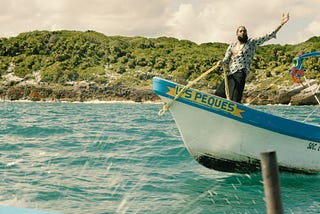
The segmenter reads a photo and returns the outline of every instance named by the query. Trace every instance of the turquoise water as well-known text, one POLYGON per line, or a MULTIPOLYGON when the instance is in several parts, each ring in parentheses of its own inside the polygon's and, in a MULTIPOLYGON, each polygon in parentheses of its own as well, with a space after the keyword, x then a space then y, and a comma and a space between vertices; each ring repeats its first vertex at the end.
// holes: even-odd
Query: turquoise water
MULTIPOLYGON (((158 104, 129 104, 111 103, 105 104, 65 103, 39 103, 1 102, 0 107, 1 120, 0 129, 0 204, 63 213, 177 213, 266 213, 261 173, 251 175, 226 173, 207 169, 195 162, 186 150, 171 115, 167 113, 160 118, 156 113, 163 107, 158 104)), ((320 175, 304 175, 280 174, 282 199, 285 213, 320 213, 320 175)), ((256 108, 303 121, 315 107, 264 106, 256 108)), ((310 122, 320 124, 320 112, 319 107, 313 116, 309 118, 310 122)))

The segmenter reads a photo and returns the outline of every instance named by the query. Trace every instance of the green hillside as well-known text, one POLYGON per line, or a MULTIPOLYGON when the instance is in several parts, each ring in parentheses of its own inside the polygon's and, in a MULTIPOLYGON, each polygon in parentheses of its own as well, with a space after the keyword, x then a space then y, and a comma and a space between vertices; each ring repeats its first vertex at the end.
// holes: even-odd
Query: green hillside
MULTIPOLYGON (((41 82, 48 84, 65 84, 71 81, 85 81, 108 85, 120 83, 127 86, 150 87, 152 76, 158 76, 173 80, 183 84, 195 78, 207 70, 223 57, 228 44, 220 43, 207 43, 199 45, 187 40, 180 40, 168 37, 150 38, 136 37, 108 36, 92 31, 81 32, 77 31, 34 31, 21 34, 15 37, 7 38, 0 38, 0 77, 10 71, 16 75, 23 78, 36 71, 41 73, 41 82)), ((262 81, 267 84, 282 75, 283 83, 290 78, 288 72, 293 57, 299 52, 320 51, 320 37, 314 37, 302 43, 294 45, 267 45, 258 47, 252 66, 252 72, 248 78, 249 82, 258 83, 262 81)), ((304 61, 308 79, 320 79, 319 64, 320 58, 311 58, 304 61)), ((200 82, 196 87, 201 88, 210 88, 214 89, 218 81, 222 78, 221 71, 213 73, 208 77, 200 82)))

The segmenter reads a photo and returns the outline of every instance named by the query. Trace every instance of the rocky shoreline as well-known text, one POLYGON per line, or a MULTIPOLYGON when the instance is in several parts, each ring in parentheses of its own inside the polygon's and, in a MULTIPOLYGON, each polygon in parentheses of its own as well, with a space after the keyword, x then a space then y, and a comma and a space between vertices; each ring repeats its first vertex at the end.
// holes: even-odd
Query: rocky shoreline
MULTIPOLYGON (((120 83, 107 85, 100 85, 94 82, 88 82, 84 81, 80 82, 70 82, 63 85, 55 84, 47 84, 40 82, 40 78, 36 74, 32 77, 22 79, 10 73, 1 77, 0 84, 0 100, 5 101, 17 101, 21 100, 30 101, 57 102, 69 102, 114 101, 130 101, 139 103, 146 102, 159 102, 161 101, 159 97, 153 93, 151 87, 140 88, 136 87, 127 87, 120 83)), ((280 87, 280 89, 275 91, 267 91, 259 92, 256 85, 248 84, 243 96, 243 103, 247 104, 262 105, 272 104, 297 105, 317 105, 318 103, 314 95, 315 91, 317 97, 320 97, 319 86, 315 80, 310 80, 308 84, 302 85, 293 85, 290 87, 280 87)))
POLYGON ((154 94, 151 89, 145 88, 130 88, 125 86, 120 83, 116 84, 104 85, 93 82, 82 81, 80 82, 68 82, 63 85, 59 84, 50 84, 41 82, 40 73, 36 72, 24 78, 16 77, 13 72, 9 72, 5 75, 3 75, 0 81, 0 100, 7 101, 29 100, 30 101, 57 102, 79 102, 102 101, 130 101, 137 102, 156 101, 160 101, 159 97, 154 94))
POLYGON ((243 99, 243 103, 259 105, 275 104, 294 105, 319 105, 317 100, 320 96, 320 86, 316 80, 310 80, 302 85, 300 84, 293 84, 289 87, 282 86, 278 86, 278 90, 268 91, 268 90, 261 92, 256 91, 256 86, 251 85, 247 87, 246 91, 244 92, 243 99))
POLYGON ((104 87, 98 86, 94 84, 88 84, 85 86, 66 86, 52 85, 44 86, 34 85, 30 85, 0 86, 0 99, 4 101, 10 101, 27 100, 32 101, 55 102, 79 102, 102 101, 122 101, 145 102, 150 101, 155 102, 160 101, 159 97, 154 94, 151 89, 135 88, 130 88, 124 87, 120 85, 108 87, 109 86, 104 87))

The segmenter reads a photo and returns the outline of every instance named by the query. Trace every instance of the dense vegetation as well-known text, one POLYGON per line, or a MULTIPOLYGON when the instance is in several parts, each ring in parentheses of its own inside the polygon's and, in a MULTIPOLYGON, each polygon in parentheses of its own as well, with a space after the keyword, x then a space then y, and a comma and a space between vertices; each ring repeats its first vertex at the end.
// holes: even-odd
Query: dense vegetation
MULTIPOLYGON (((153 38, 113 36, 108 36, 92 31, 83 32, 75 31, 34 31, 21 34, 15 37, 7 38, 0 38, 0 77, 10 71, 16 75, 23 78, 37 71, 41 73, 41 81, 50 84, 64 84, 71 81, 93 81, 99 84, 114 84, 121 83, 128 86, 150 87, 152 76, 159 76, 171 79, 182 83, 195 78, 203 72, 207 70, 223 57, 228 44, 221 43, 205 43, 199 45, 190 41, 165 37, 153 38)), ((307 52, 320 50, 320 37, 314 37, 303 43, 294 45, 267 45, 258 47, 252 66, 252 73, 248 79, 251 83, 259 80, 257 78, 271 79, 283 74, 288 75, 287 71, 291 64, 293 57, 301 51, 307 52)), ((319 58, 310 58, 303 63, 308 73, 308 78, 320 79, 319 58)), ((197 86, 214 87, 218 81, 222 78, 221 71, 213 73, 197 86)))

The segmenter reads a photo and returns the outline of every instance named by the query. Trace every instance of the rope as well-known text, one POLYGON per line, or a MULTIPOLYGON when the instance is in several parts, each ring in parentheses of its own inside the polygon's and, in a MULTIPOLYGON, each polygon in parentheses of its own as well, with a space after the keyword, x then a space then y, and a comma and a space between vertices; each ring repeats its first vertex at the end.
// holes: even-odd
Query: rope
POLYGON ((307 122, 309 119, 319 108, 320 110, 319 106, 320 108, 320 105, 318 105, 312 110, 314 111, 310 111, 312 112, 303 120, 303 122, 307 122))
POLYGON ((163 107, 158 113, 159 116, 163 115, 166 111, 168 111, 171 106, 174 102, 176 100, 188 89, 197 82, 201 79, 208 75, 208 74, 214 70, 215 70, 219 67, 219 63, 217 63, 217 64, 195 79, 187 84, 187 85, 183 87, 181 91, 171 100, 163 106, 163 107))
MULTIPOLYGON (((316 94, 319 88, 318 86, 316 90, 315 88, 315 91, 311 90, 312 93, 314 97, 320 106, 320 102, 316 94)), ((306 84, 307 82, 308 87, 312 87, 311 86, 309 82, 306 78, 307 77, 304 77, 306 84)))
MULTIPOLYGON (((319 105, 316 106, 312 112, 311 110, 311 113, 305 118, 303 122, 307 122, 312 115, 318 110, 320 106, 320 102, 316 94, 320 88, 320 84, 315 90, 314 92, 313 90, 311 91, 314 97, 318 103, 319 105)), ((306 77, 304 77, 305 81, 306 81, 308 86, 311 87, 310 83, 307 81, 306 77)))

